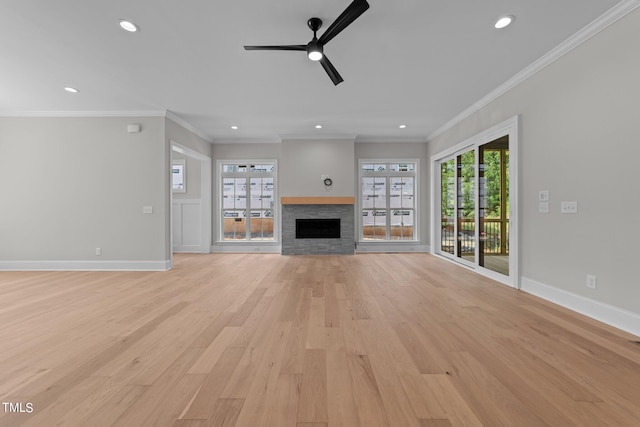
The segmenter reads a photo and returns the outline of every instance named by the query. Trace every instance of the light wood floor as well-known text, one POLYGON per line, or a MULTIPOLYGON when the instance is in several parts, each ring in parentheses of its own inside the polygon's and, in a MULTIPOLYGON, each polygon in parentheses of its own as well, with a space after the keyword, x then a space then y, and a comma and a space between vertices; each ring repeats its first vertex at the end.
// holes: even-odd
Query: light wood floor
POLYGON ((245 254, 177 255, 171 272, 0 272, 0 401, 33 405, 33 412, 0 413, 1 426, 275 426, 280 427, 361 426, 441 427, 450 426, 640 426, 640 346, 636 338, 426 254, 376 254, 318 257, 245 254))

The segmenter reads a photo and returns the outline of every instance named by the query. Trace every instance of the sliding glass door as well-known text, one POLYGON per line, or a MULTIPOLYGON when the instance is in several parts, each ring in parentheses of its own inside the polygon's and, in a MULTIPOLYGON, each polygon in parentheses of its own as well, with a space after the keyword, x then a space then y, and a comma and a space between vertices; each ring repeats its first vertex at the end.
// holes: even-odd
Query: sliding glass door
POLYGON ((456 169, 457 173, 456 180, 457 185, 456 189, 457 201, 456 207, 457 229, 457 248, 456 255, 468 262, 475 263, 476 241, 476 185, 475 150, 470 150, 462 154, 456 156, 456 169))
POLYGON ((510 219, 509 186, 509 140, 507 136, 483 145, 479 148, 479 162, 480 204, 479 215, 481 232, 479 242, 480 247, 479 254, 479 265, 505 275, 509 276, 509 223, 510 219))
POLYGON ((487 143, 473 145, 438 161, 440 174, 440 214, 439 253, 473 267, 482 267, 506 276, 510 274, 509 265, 509 136, 507 135, 487 143))

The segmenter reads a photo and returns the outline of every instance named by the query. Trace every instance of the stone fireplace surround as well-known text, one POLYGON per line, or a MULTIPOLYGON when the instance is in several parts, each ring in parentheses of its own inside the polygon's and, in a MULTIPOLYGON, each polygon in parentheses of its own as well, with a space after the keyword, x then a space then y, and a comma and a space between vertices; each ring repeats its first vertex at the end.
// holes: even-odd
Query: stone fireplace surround
POLYGON ((354 232, 355 226, 354 207, 355 197, 282 197, 282 255, 353 255, 355 251, 355 241, 354 232), (296 239, 296 219, 330 219, 333 218, 340 218, 340 238, 326 238, 296 239))

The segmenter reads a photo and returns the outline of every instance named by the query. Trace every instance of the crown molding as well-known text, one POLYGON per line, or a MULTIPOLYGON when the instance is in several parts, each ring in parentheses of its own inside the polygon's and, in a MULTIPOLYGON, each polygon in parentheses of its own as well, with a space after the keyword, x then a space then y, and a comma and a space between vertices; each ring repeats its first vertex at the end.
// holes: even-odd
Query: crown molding
POLYGON ((217 144, 278 144, 282 142, 280 138, 274 137, 272 138, 217 138, 213 140, 212 144, 216 145, 217 144))
POLYGON ((99 118, 122 117, 165 117, 165 111, 20 111, 16 112, 0 112, 0 117, 15 118, 25 117, 26 118, 99 118))
POLYGON ((427 141, 430 141, 452 128, 463 120, 487 105, 491 102, 523 82, 565 55, 595 35, 631 12, 640 7, 640 0, 623 0, 612 8, 531 64, 485 96, 473 104, 439 128, 427 136, 427 141))
POLYGON ((349 134, 335 134, 318 132, 318 133, 292 134, 284 134, 280 135, 281 141, 290 140, 346 140, 355 141, 357 135, 349 134))
POLYGON ((210 144, 214 142, 214 140, 197 128, 176 115, 176 114, 168 110, 166 110, 163 114, 166 118, 172 121, 176 124, 182 127, 196 135, 210 144))
POLYGON ((394 137, 390 136, 386 137, 379 137, 366 136, 362 137, 358 137, 355 139, 355 143, 391 143, 389 144, 398 143, 426 143, 428 140, 424 137, 394 137))

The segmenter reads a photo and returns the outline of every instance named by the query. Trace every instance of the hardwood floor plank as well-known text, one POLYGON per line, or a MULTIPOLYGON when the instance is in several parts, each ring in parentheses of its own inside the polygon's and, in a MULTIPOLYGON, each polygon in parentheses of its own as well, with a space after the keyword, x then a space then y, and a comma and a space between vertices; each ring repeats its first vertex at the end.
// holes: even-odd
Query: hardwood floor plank
POLYGON ((341 323, 340 318, 341 318, 340 309, 338 302, 337 289, 340 285, 326 279, 324 287, 325 289, 324 317, 325 327, 340 327, 341 323))
POLYGON ((190 368, 188 372, 190 374, 209 374, 224 352, 236 338, 240 331, 241 327, 224 327, 207 348, 202 351, 198 359, 190 368))
POLYGON ((251 314, 260 301, 267 290, 266 288, 257 288, 249 297, 245 302, 238 310, 234 316, 230 319, 227 325, 230 326, 242 326, 246 320, 251 314))
POLYGON ((479 427, 483 425, 478 419, 462 397, 455 389, 447 374, 425 374, 416 376, 401 376, 401 382, 416 414, 422 423, 426 420, 438 420, 447 419, 453 427, 461 426, 468 426, 479 427))
POLYGON ((256 368, 248 378, 246 384, 249 389, 245 392, 242 388, 238 388, 231 380, 222 395, 246 395, 244 406, 238 418, 237 425, 263 425, 270 416, 270 408, 277 406, 277 394, 279 383, 280 371, 285 345, 291 332, 291 322, 277 322, 271 329, 269 341, 269 346, 262 357, 255 356, 260 362, 256 368))
MULTIPOLYGON (((122 339, 80 365, 74 365, 51 370, 51 372, 38 380, 44 384, 52 377, 50 385, 30 397, 30 401, 38 408, 43 409, 47 407, 61 395, 75 387, 113 359, 125 351, 154 330, 162 323, 186 308, 188 304, 176 304, 146 324, 130 336, 122 339)), ((10 393, 14 395, 28 394, 19 387, 17 391, 10 393)), ((130 388, 131 395, 144 388, 135 388, 130 388)), ((4 417, 10 419, 15 418, 15 414, 10 414, 4 417)), ((34 383, 28 385, 32 387, 34 383)))
POLYGON ((309 329, 307 335, 306 349, 325 349, 325 297, 312 297, 312 298, 309 316, 309 329))
POLYGON ((300 293, 296 310, 292 325, 292 331, 287 342, 280 374, 302 374, 304 362, 306 345, 312 298, 312 289, 308 288, 303 288, 300 293))
POLYGON ((354 393, 350 378, 347 354, 344 339, 344 333, 340 328, 326 327, 327 359, 327 394, 328 416, 329 424, 334 427, 358 427, 359 425, 357 410, 354 398, 354 393))
POLYGON ((0 272, 0 397, 3 402, 30 402, 34 413, 0 412, 0 426, 21 426, 161 426, 200 427, 207 426, 342 427, 581 426, 637 427, 640 423, 640 346, 630 343, 638 338, 426 254, 361 254, 353 256, 288 256, 244 253, 240 254, 176 254, 172 271, 163 272, 0 272))
POLYGON ((454 425, 447 419, 420 419, 420 427, 451 427, 454 425))
POLYGON ((401 344, 396 345, 390 344, 394 338, 393 329, 388 326, 383 328, 383 322, 379 320, 360 320, 362 331, 368 342, 369 355, 368 359, 379 390, 380 397, 383 405, 387 420, 390 426, 398 426, 411 427, 418 426, 418 418, 414 412, 399 379, 399 375, 408 372, 417 372, 415 366, 401 344))
POLYGON ((245 348, 229 347, 223 354, 218 361, 211 372, 207 376, 202 385, 199 389, 186 412, 182 415, 182 419, 197 419, 208 420, 213 414, 213 409, 211 403, 220 397, 226 385, 239 363, 242 357, 245 352, 245 348))
POLYGON ((229 320, 235 315, 229 312, 220 312, 214 319, 206 329, 202 331, 195 340, 191 343, 191 347, 208 347, 218 336, 224 329, 228 327, 229 320))
MULTIPOLYGON (((545 425, 544 421, 533 413, 504 387, 487 369, 468 352, 456 352, 451 354, 456 367, 451 380, 457 391, 467 403, 476 416, 480 419, 483 425, 502 426, 536 426, 545 425)), ((574 425, 570 423, 564 425, 574 425)))
POLYGON ((205 427, 205 421, 201 420, 177 420, 172 425, 172 427, 205 427))
POLYGON ((347 354, 358 355, 366 355, 367 353, 363 338, 358 325, 357 321, 353 319, 352 312, 352 305, 350 299, 346 299, 342 300, 338 300, 341 316, 341 328, 343 331, 345 339, 345 349, 347 354))
POLYGON ((294 427, 297 423, 297 414, 302 384, 302 374, 280 374, 276 381, 275 388, 273 389, 271 402, 266 409, 265 420, 264 426, 273 427, 294 427))
POLYGON ((319 349, 307 349, 305 353, 301 390, 298 408, 297 420, 298 424, 303 423, 324 423, 328 422, 327 385, 327 377, 326 354, 325 350, 319 349))
POLYGON ((198 389, 206 377, 203 375, 199 377, 189 376, 189 383, 185 385, 183 381, 192 365, 199 357, 202 352, 202 348, 188 348, 169 365, 158 379, 147 387, 136 403, 135 407, 131 407, 119 417, 114 426, 141 426, 158 424, 160 420, 166 418, 177 419, 183 410, 189 399, 198 389), (176 393, 177 389, 182 390, 180 394, 176 393))
POLYGON ((359 355, 349 354, 347 357, 352 386, 358 415, 359 425, 363 427, 387 427, 390 425, 385 411, 377 382, 367 355, 359 355))
POLYGON ((45 425, 53 426, 64 425, 75 419, 83 419, 79 417, 70 416, 77 408, 81 406, 88 396, 96 393, 98 389, 106 383, 109 379, 105 377, 90 377, 70 390, 47 407, 43 409, 39 409, 36 414, 21 425, 27 427, 35 427, 45 425))
POLYGON ((231 427, 235 426, 240 412, 243 406, 245 399, 238 399, 222 398, 217 400, 214 406, 213 416, 209 419, 205 425, 213 427, 231 427))
POLYGON ((128 386, 119 393, 107 401, 95 411, 93 411, 74 425, 100 425, 111 426, 120 416, 124 412, 135 403, 138 398, 146 391, 147 386, 128 386))
POLYGON ((427 349, 422 345, 417 337, 408 324, 404 323, 398 323, 393 326, 398 337, 413 360, 418 371, 423 374, 434 374, 443 373, 443 369, 438 364, 427 349))

